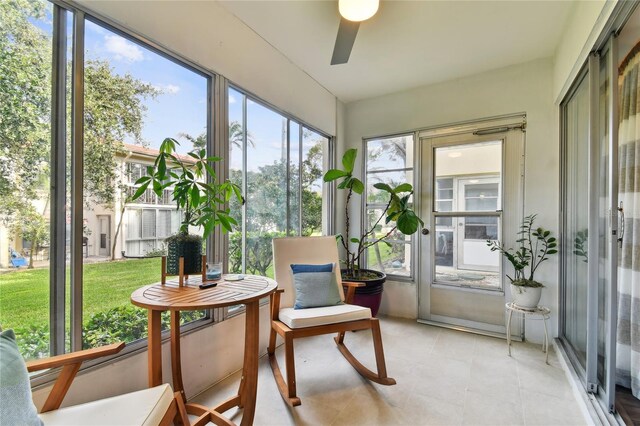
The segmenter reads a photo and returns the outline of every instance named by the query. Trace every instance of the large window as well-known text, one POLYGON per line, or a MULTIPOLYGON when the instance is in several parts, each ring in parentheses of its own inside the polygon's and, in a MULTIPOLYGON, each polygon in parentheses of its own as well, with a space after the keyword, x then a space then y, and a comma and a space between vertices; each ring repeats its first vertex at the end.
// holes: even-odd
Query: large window
MULTIPOLYGON (((383 213, 389 200, 386 192, 374 188, 375 183, 385 183, 394 188, 402 183, 409 183, 413 185, 413 164, 414 142, 413 135, 405 135, 387 138, 373 139, 365 141, 366 151, 366 211, 367 229, 371 228, 378 220, 383 213)), ((393 230, 391 226, 385 224, 382 220, 371 237, 372 241, 391 232, 385 240, 388 244, 379 243, 369 248, 366 259, 367 267, 382 271, 389 275, 408 277, 412 276, 412 255, 413 238, 393 230)))
MULTIPOLYGON (((213 74, 148 44, 85 13, 75 13, 74 7, 41 0, 0 2, 0 97, 0 266, 11 271, 0 276, 0 326, 15 329, 22 353, 27 359, 54 355, 116 341, 133 342, 146 337, 147 315, 130 304, 130 295, 136 288, 159 281, 164 239, 177 231, 182 215, 172 201, 172 187, 159 196, 150 192, 131 203, 136 179, 146 174, 158 153, 159 144, 168 136, 179 140, 177 154, 182 156, 195 147, 215 151, 227 143, 213 138, 210 128, 224 119, 213 112, 213 105, 227 94, 214 92, 213 74), (83 49, 72 49, 75 40, 83 49)), ((323 190, 321 180, 329 138, 233 90, 229 94, 230 111, 231 177, 243 186, 248 203, 232 206, 241 227, 231 239, 233 249, 229 255, 234 270, 271 275, 271 238, 280 235, 310 235, 322 233, 323 190)), ((206 312, 183 313, 183 323, 208 317, 206 312)))
POLYGON ((323 227, 323 191, 322 176, 328 150, 329 138, 284 115, 254 100, 238 90, 229 89, 229 126, 230 172, 231 179, 243 188, 246 200, 245 207, 236 203, 232 204, 232 211, 241 228, 229 236, 229 271, 252 273, 273 277, 271 240, 277 237, 297 235, 321 235, 323 227))
MULTIPOLYGON (((26 272, 0 275, 0 326, 14 329, 23 355, 27 358, 36 358, 49 355, 49 282, 55 272, 49 268, 51 241, 50 227, 52 211, 49 187, 52 182, 52 167, 51 114, 52 92, 53 7, 49 2, 0 2, 0 98, 0 239, 0 268, 27 269, 26 272)), ((66 173, 66 163, 57 164, 60 173, 66 173)), ((66 200, 63 186, 62 204, 66 200)), ((59 235, 63 242, 66 236, 59 235)))
MULTIPOLYGON (((132 306, 129 299, 134 289, 159 280, 163 240, 177 230, 181 215, 172 204, 170 187, 161 198, 150 193, 134 204, 129 201, 133 183, 152 163, 165 136, 180 140, 178 154, 183 155, 194 147, 206 147, 208 127, 210 77, 173 61, 111 28, 43 0, 0 3, 1 72, 4 76, 0 87, 3 104, 0 137, 2 141, 0 193, 0 267, 12 269, 0 279, 0 325, 16 330, 18 343, 25 358, 35 358, 120 341, 130 342, 146 337, 147 313, 132 306), (84 52, 70 49, 77 38, 84 43, 84 52)), ((202 318, 206 313, 196 311, 183 316, 183 322, 202 318)))

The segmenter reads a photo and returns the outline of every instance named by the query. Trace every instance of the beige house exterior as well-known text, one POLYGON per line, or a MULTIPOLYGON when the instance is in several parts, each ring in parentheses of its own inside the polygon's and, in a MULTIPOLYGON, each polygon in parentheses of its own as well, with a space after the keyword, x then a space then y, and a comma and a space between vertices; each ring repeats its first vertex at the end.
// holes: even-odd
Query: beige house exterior
MULTIPOLYGON (((85 244, 82 250, 86 258, 94 261, 105 260, 116 259, 145 256, 154 251, 163 248, 163 240, 177 231, 180 223, 181 215, 171 200, 171 190, 167 189, 162 197, 157 197, 150 189, 135 202, 124 204, 127 193, 131 193, 135 181, 146 173, 146 167, 152 165, 159 152, 155 149, 125 143, 121 152, 117 154, 117 184, 113 189, 117 192, 113 207, 91 202, 83 210, 85 244)), ((24 241, 20 235, 14 234, 0 222, 0 268, 11 268, 11 249, 28 259, 31 249, 28 241, 24 241)), ((42 211, 48 222, 50 215, 47 193, 43 190, 41 196, 33 202, 38 211, 42 211)), ((48 266, 49 247, 39 247, 34 254, 34 265, 39 266, 48 266)), ((67 216, 67 240, 69 240, 71 218, 67 216)), ((191 161, 190 157, 182 156, 183 161, 191 161)))

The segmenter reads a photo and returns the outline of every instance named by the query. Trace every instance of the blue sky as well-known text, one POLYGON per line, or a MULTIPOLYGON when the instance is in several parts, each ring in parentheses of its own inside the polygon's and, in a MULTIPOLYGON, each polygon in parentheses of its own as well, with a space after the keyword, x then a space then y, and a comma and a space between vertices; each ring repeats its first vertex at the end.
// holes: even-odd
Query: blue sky
MULTIPOLYGON (((87 20, 85 28, 85 60, 98 59, 107 61, 118 74, 130 74, 134 77, 152 85, 163 92, 156 99, 144 101, 147 108, 142 135, 143 141, 152 147, 158 147, 165 137, 178 138, 180 133, 186 133, 195 137, 206 131, 207 115, 207 81, 204 77, 130 41, 87 20)), ((184 142, 180 148, 181 153, 192 149, 191 144, 184 142)), ((133 139, 124 142, 134 143, 133 139)))
MULTIPOLYGON (((142 129, 142 140, 148 147, 158 147, 165 137, 173 137, 182 142, 178 152, 185 153, 193 147, 186 139, 179 137, 180 133, 187 133, 195 137, 206 131, 207 113, 207 79, 201 75, 175 63, 131 40, 122 37, 88 20, 85 25, 85 60, 95 59, 107 61, 115 73, 123 75, 127 73, 140 80, 150 84, 163 92, 155 99, 148 99, 143 102, 147 108, 142 129)), ((283 154, 283 125, 286 121, 283 116, 248 99, 247 106, 247 129, 254 142, 254 146, 248 148, 248 167, 251 171, 279 160, 283 154)), ((229 120, 242 122, 242 94, 230 88, 229 99, 229 120)), ((31 21, 48 35, 52 34, 51 15, 46 20, 31 21)), ((231 168, 241 168, 241 153, 236 149, 232 149, 231 168)), ((297 136, 297 129, 292 121, 292 146, 297 136)), ((72 28, 72 17, 69 11, 68 26, 70 33, 72 28)), ((135 143, 131 137, 123 142, 135 143)))

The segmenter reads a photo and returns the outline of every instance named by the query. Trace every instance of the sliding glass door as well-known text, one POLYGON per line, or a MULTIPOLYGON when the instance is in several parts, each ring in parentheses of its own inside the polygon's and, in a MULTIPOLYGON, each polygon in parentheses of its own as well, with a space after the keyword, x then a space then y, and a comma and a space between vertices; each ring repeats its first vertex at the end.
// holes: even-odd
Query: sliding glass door
POLYGON ((617 81, 610 77, 616 73, 616 64, 613 60, 616 40, 612 38, 598 54, 593 54, 561 106, 562 133, 562 204, 561 217, 562 231, 561 270, 560 339, 586 390, 597 395, 607 409, 612 410, 615 394, 615 297, 617 274, 617 182, 618 176, 616 130, 617 81))

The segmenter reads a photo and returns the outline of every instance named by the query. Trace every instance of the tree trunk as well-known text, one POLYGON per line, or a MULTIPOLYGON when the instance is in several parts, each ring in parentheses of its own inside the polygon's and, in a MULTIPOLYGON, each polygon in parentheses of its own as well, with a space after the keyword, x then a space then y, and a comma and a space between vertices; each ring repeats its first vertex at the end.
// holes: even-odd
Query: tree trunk
POLYGON ((111 261, 115 260, 115 253, 118 239, 122 224, 126 205, 127 204, 123 203, 120 212, 120 216, 116 230, 114 236, 111 252, 111 261))
POLYGON ((33 259, 34 247, 36 247, 35 241, 31 241, 31 247, 29 255, 29 262, 28 269, 32 269, 34 268, 33 263, 33 259))

